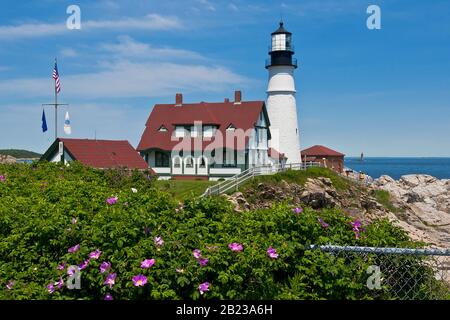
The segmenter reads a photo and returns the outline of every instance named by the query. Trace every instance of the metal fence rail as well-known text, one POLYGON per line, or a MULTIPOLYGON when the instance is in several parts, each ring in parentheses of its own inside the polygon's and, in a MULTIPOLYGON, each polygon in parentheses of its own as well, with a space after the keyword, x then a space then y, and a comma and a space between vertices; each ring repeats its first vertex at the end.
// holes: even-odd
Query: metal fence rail
POLYGON ((367 296, 377 299, 422 300, 450 300, 450 250, 430 249, 386 248, 335 246, 331 245, 317 246, 312 245, 309 249, 321 251, 326 254, 333 264, 345 265, 358 281, 364 281, 367 288, 367 296))
POLYGON ((386 254, 408 255, 429 256, 446 256, 450 257, 450 249, 421 249, 399 248, 393 248, 371 247, 345 246, 341 246, 329 245, 319 246, 311 245, 310 248, 313 249, 319 249, 326 252, 354 252, 363 253, 386 254))
POLYGON ((248 180, 253 178, 257 176, 274 174, 288 170, 305 170, 311 167, 319 167, 322 165, 320 163, 312 162, 308 162, 304 163, 300 163, 280 165, 281 164, 262 166, 252 167, 224 181, 214 185, 210 187, 203 193, 201 197, 213 195, 218 195, 223 194, 231 190, 238 190, 239 186, 248 180))

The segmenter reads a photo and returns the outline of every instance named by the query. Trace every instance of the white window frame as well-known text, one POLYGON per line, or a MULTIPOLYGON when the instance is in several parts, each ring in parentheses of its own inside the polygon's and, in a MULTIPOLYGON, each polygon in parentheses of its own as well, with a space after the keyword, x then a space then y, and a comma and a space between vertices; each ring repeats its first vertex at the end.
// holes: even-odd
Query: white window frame
POLYGON ((185 126, 176 126, 175 131, 175 137, 180 138, 181 138, 185 137, 186 133, 186 131, 184 127, 185 126))

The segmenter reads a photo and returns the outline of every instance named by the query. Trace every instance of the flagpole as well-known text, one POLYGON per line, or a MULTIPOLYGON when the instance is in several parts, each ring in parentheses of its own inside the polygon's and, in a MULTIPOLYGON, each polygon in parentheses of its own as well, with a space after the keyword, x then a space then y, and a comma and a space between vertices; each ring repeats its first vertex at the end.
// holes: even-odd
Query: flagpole
MULTIPOLYGON (((57 87, 55 82, 55 141, 57 138, 57 109, 58 105, 57 98, 57 87)), ((55 57, 55 66, 57 62, 56 58, 55 57)))
POLYGON ((68 106, 68 104, 64 104, 58 103, 58 93, 57 78, 59 82, 59 77, 57 69, 57 60, 55 57, 55 67, 54 72, 56 72, 56 75, 54 76, 55 84, 54 92, 55 94, 54 103, 46 104, 42 104, 42 106, 54 106, 55 110, 55 140, 58 139, 58 106, 68 106))

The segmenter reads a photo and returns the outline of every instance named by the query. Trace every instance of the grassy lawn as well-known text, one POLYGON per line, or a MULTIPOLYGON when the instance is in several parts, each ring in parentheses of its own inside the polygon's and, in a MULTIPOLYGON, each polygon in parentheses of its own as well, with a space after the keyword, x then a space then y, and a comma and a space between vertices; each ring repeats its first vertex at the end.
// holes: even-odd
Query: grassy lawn
POLYGON ((193 196, 200 196, 208 187, 217 183, 217 182, 213 181, 193 180, 186 181, 182 180, 156 180, 156 186, 161 190, 169 193, 178 200, 182 200, 188 197, 193 196))
MULTIPOLYGON (((260 182, 276 184, 284 180, 290 183, 296 183, 300 185, 304 185, 308 178, 315 178, 322 177, 329 178, 332 182, 334 187, 338 190, 345 190, 351 187, 354 183, 337 174, 329 169, 317 167, 313 167, 303 171, 290 170, 272 175, 260 176, 248 181, 239 187, 239 189, 244 191, 250 188, 257 188, 257 186, 260 182)), ((156 180, 156 186, 161 190, 169 193, 178 200, 182 200, 188 197, 199 196, 209 187, 219 182, 213 181, 189 180, 187 181, 179 180, 156 180)), ((229 193, 235 192, 234 188, 229 193)))
POLYGON ((317 167, 312 167, 305 170, 289 170, 272 175, 256 177, 254 180, 251 180, 243 185, 243 189, 256 187, 260 182, 277 184, 283 180, 290 183, 295 183, 300 185, 304 185, 308 178, 316 178, 323 177, 328 178, 332 181, 333 185, 336 189, 341 191, 347 189, 354 184, 350 181, 329 169, 325 168, 317 167))

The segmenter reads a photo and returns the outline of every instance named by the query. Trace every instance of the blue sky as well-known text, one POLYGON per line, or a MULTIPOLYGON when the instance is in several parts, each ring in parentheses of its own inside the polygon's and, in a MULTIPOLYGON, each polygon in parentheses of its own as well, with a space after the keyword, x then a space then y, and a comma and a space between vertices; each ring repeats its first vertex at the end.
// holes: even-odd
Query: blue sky
MULTIPOLYGON (((57 55, 62 87, 60 101, 69 103, 73 138, 127 139, 136 147, 154 103, 172 103, 176 92, 182 92, 186 102, 219 101, 226 97, 233 98, 234 89, 242 89, 244 100, 266 100, 267 71, 264 67, 271 32, 276 29, 281 15, 287 29, 293 33, 296 56, 300 65, 296 72, 297 98, 302 148, 317 144, 326 145, 350 155, 357 155, 362 151, 368 156, 450 156, 450 2, 445 0, 422 1, 402 0, 376 1, 347 0, 249 1, 238 0, 226 1, 200 0, 166 1, 105 0, 95 1, 58 0, 20 1, 5 0, 0 3, 0 148, 22 148, 42 152, 53 142, 53 111, 46 109, 49 132, 41 133, 41 104, 53 101, 52 59, 57 55), (380 5, 382 12, 382 30, 370 30, 366 28, 367 8, 371 4, 380 5), (81 30, 69 30, 65 27, 68 16, 65 9, 73 3, 81 7, 81 30)), ((60 113, 59 131, 62 135, 64 107, 60 113)))

